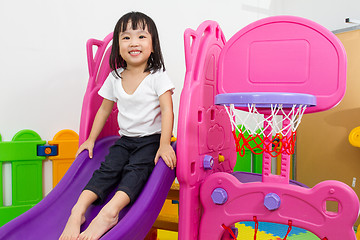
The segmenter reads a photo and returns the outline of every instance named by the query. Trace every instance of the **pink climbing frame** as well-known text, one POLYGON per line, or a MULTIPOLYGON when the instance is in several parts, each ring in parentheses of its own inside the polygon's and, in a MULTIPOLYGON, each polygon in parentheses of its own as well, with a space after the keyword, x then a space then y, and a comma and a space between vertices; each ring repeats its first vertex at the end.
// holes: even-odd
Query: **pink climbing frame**
POLYGON ((180 184, 179 240, 225 239, 224 226, 229 226, 240 221, 253 221, 254 217, 259 221, 273 222, 287 225, 291 221, 292 225, 309 230, 320 238, 329 240, 356 239, 353 229, 359 210, 359 201, 355 192, 346 184, 336 181, 324 181, 311 188, 290 185, 286 167, 280 176, 287 179, 279 180, 279 176, 266 172, 267 176, 262 182, 242 183, 231 173, 236 161, 235 143, 232 137, 230 123, 223 106, 214 105, 214 99, 217 94, 245 92, 277 92, 310 94, 316 97, 317 105, 307 109, 306 113, 324 111, 336 106, 344 96, 346 84, 346 54, 341 42, 327 29, 309 20, 291 16, 278 16, 263 19, 255 22, 242 29, 227 42, 218 24, 212 21, 203 22, 196 31, 189 29, 185 31, 186 76, 180 102, 177 150, 178 161, 177 174, 180 184), (329 212, 325 206, 328 201, 337 202, 338 212, 329 212), (265 206, 269 203, 277 202, 275 207, 265 206), (220 200, 215 201, 216 195, 220 195, 220 200))

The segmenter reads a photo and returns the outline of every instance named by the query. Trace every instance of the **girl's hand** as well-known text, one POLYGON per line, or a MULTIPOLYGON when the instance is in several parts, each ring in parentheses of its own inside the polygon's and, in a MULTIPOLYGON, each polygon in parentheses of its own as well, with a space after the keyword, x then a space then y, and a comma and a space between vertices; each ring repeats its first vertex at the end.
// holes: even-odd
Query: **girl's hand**
POLYGON ((88 139, 89 140, 87 140, 81 145, 76 153, 76 157, 83 151, 86 149, 89 153, 89 157, 92 158, 93 158, 93 154, 94 142, 88 139))
POLYGON ((159 149, 158 150, 154 161, 156 165, 160 157, 163 159, 167 166, 171 168, 173 170, 176 166, 176 155, 174 150, 170 144, 166 144, 164 145, 160 145, 159 149))

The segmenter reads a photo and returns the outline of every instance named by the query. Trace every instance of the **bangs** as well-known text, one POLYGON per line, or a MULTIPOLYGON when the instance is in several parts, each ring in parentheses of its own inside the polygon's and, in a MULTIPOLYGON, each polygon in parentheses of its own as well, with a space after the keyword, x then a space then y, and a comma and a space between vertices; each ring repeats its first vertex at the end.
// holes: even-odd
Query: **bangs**
POLYGON ((138 14, 128 14, 130 15, 126 17, 125 16, 123 20, 120 24, 120 32, 124 32, 127 30, 128 30, 129 23, 131 23, 131 29, 134 30, 140 29, 145 30, 146 27, 150 34, 150 28, 149 24, 144 17, 138 16, 138 14))

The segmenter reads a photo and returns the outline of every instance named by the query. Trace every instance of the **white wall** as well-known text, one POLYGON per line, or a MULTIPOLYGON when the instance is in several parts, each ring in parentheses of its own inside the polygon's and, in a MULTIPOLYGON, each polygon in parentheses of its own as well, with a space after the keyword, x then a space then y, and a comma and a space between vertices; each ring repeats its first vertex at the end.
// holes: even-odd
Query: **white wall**
POLYGON ((166 65, 170 76, 176 84, 177 89, 174 98, 176 111, 185 73, 183 46, 183 31, 189 27, 195 29, 202 21, 210 19, 218 22, 223 30, 227 39, 244 26, 258 19, 268 16, 282 14, 290 14, 306 17, 316 21, 332 30, 345 26, 344 17, 359 17, 356 12, 360 6, 360 2, 355 0, 315 0, 256 0, 227 0, 223 1, 211 0, 190 1, 142 0, 127 2, 119 0, 98 1, 90 0, 64 0, 60 1, 48 0, 19 1, 0 1, 0 22, 1 30, 0 45, 2 50, 0 56, 0 79, 1 83, 0 106, 0 130, 3 140, 10 140, 17 131, 27 128, 35 130, 44 140, 51 140, 55 133, 66 128, 72 129, 78 132, 78 128, 82 101, 88 77, 85 47, 87 39, 91 38, 102 39, 113 30, 114 25, 120 16, 129 11, 134 10, 143 11, 153 18, 158 25, 166 65))
POLYGON ((1 49, 0 60, 0 132, 3 140, 10 140, 17 131, 24 129, 33 129, 45 140, 51 140, 58 131, 64 129, 71 129, 78 132, 82 100, 88 78, 85 45, 89 38, 102 39, 113 30, 114 25, 123 14, 133 10, 145 12, 154 19, 158 27, 167 71, 177 87, 174 97, 175 113, 177 118, 178 104, 185 71, 183 43, 183 33, 186 28, 196 29, 203 20, 214 20, 219 23, 227 39, 247 24, 264 17, 283 14, 302 16, 318 22, 331 30, 346 27, 343 20, 347 17, 360 18, 360 1, 355 0, 196 0, 171 1, 167 0, 138 0, 134 1, 108 0, 103 1, 87 0, 17 0, 13 1, 0 1, 0 22, 1 30, 0 45, 1 49))

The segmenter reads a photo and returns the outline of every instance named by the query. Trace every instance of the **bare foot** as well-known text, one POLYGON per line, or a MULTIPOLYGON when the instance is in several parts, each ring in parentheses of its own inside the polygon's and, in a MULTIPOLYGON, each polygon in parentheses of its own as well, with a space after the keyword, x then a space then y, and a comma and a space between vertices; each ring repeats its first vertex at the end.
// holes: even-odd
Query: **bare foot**
POLYGON ((79 214, 75 213, 72 212, 63 231, 61 236, 60 236, 59 240, 77 240, 80 234, 80 229, 81 225, 85 222, 85 217, 83 214, 79 214))
POLYGON ((79 239, 80 240, 98 240, 100 237, 117 224, 118 220, 118 211, 117 213, 113 213, 113 211, 108 211, 106 207, 104 207, 99 213, 92 221, 86 230, 80 234, 79 239))

